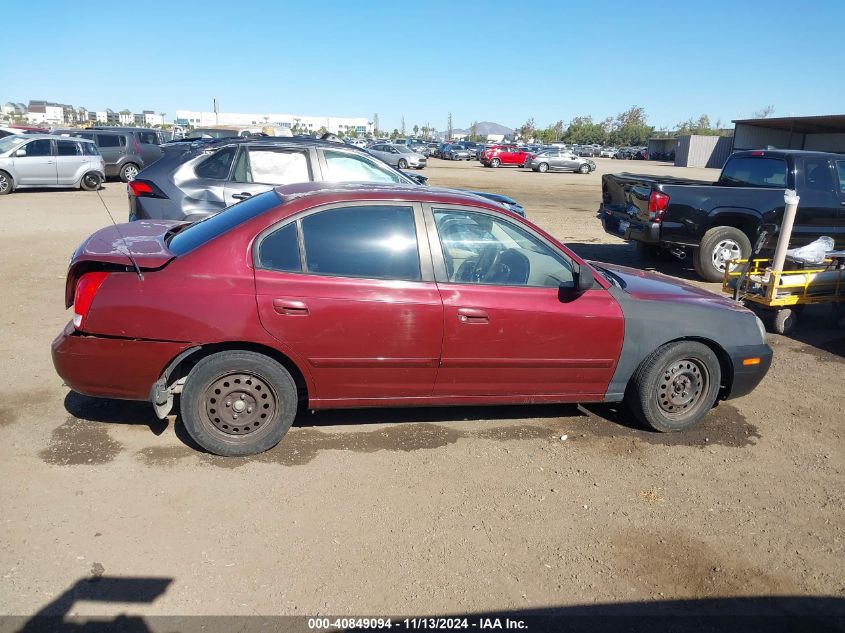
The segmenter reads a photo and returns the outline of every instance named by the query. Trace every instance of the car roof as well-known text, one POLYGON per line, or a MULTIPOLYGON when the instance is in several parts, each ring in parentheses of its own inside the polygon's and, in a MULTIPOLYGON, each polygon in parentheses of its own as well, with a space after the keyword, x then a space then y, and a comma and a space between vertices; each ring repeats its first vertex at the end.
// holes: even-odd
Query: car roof
POLYGON ((795 156, 810 157, 842 159, 844 155, 835 153, 809 150, 775 149, 759 149, 755 150, 743 150, 734 152, 731 156, 757 156, 761 155, 776 158, 784 158, 790 156, 795 156))
POLYGON ((416 185, 360 182, 343 183, 321 182, 307 182, 278 186, 274 190, 284 201, 299 200, 308 200, 313 206, 337 201, 338 197, 342 197, 343 201, 366 200, 399 200, 407 202, 419 202, 454 205, 467 205, 492 210, 503 211, 502 207, 481 196, 465 191, 416 185))
POLYGON ((93 140, 74 137, 62 137, 56 134, 18 134, 18 136, 28 141, 37 139, 60 140, 69 140, 89 143, 93 143, 93 140))

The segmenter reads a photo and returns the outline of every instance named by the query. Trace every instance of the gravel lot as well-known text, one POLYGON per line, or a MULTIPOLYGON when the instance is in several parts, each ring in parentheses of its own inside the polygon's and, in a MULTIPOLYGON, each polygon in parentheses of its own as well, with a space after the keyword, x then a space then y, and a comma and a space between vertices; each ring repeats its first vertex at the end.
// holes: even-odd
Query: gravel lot
MULTIPOLYGON (((96 195, 84 191, 24 191, 0 198, 0 272, 4 297, 0 305, 0 426, 5 436, 0 448, 0 609, 4 614, 63 613, 89 614, 434 614, 557 607, 580 604, 775 595, 845 598, 845 452, 843 448, 845 332, 834 328, 827 310, 807 310, 801 329, 790 337, 769 336, 776 355, 769 375, 752 395, 719 405, 698 429, 683 435, 650 434, 608 407, 547 406, 304 412, 278 448, 252 459, 217 458, 189 449, 177 419, 159 422, 148 404, 96 400, 69 393, 51 367, 49 344, 69 318, 62 305, 67 257, 83 238, 109 221, 96 195), (148 601, 129 605, 114 587, 129 579, 161 578, 165 589, 148 601)), ((430 184, 497 191, 523 202, 530 218, 587 257, 642 267, 633 247, 604 234, 596 218, 602 173, 624 169, 715 179, 716 171, 601 159, 595 174, 537 173, 430 159, 430 184)), ((102 193, 119 222, 127 216, 125 186, 110 181, 102 193)), ((668 262, 661 272, 694 279, 690 263, 668 262)))

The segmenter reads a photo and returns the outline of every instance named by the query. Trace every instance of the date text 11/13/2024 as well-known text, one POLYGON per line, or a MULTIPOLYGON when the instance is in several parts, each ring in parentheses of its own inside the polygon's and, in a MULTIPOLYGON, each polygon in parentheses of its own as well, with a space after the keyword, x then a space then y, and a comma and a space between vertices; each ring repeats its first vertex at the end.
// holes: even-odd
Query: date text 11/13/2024
POLYGON ((428 617, 395 619, 389 618, 308 618, 308 626, 309 630, 374 630, 395 628, 413 630, 439 630, 462 629, 497 630, 528 630, 528 625, 524 620, 518 619, 490 617, 466 618, 428 617))

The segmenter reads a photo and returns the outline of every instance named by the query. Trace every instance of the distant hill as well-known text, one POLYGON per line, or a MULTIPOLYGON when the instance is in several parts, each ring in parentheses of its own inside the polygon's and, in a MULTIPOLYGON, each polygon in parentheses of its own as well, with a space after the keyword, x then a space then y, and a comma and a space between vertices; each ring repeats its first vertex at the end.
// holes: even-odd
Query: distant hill
MULTIPOLYGON (((514 130, 494 122, 483 121, 477 123, 477 134, 481 136, 486 136, 490 134, 511 135, 513 134, 514 130)), ((454 128, 453 133, 457 135, 468 135, 470 132, 470 128, 464 129, 454 128)))

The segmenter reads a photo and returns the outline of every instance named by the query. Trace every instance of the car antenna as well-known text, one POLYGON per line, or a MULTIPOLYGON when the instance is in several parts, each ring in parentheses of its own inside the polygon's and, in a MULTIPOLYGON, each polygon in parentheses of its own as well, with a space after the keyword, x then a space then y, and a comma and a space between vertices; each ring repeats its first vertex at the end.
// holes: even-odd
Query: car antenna
POLYGON ((132 255, 125 238, 122 234, 107 205, 101 195, 99 189, 96 192, 115 228, 119 236, 122 241, 128 257, 135 269, 140 280, 143 282, 144 278, 140 268, 132 255))

